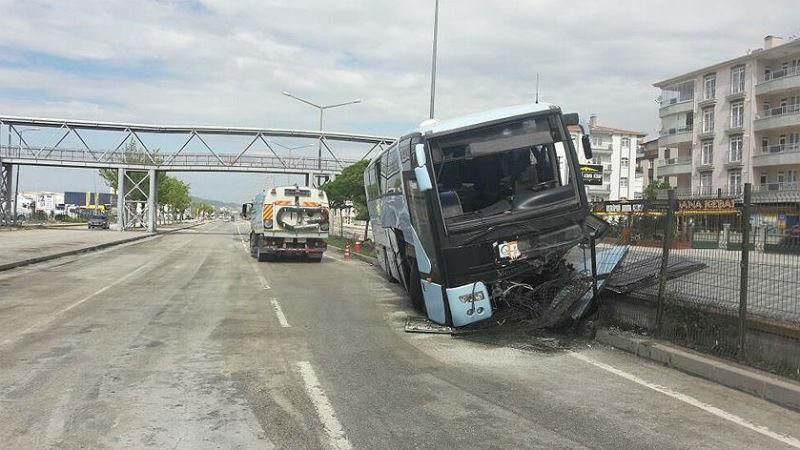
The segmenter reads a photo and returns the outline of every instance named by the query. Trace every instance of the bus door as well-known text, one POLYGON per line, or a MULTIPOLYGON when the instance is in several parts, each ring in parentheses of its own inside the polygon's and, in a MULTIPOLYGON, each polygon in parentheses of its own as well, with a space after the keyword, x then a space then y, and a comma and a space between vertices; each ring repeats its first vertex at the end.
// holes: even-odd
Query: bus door
POLYGON ((437 229, 438 218, 437 205, 434 201, 436 189, 426 192, 420 192, 417 185, 413 169, 417 164, 413 149, 414 145, 423 141, 418 138, 401 140, 400 147, 401 160, 403 168, 403 178, 410 218, 410 230, 414 245, 417 267, 411 267, 410 270, 418 270, 421 283, 423 296, 428 317, 433 321, 445 325, 450 314, 443 293, 444 281, 440 264, 439 251, 437 229))

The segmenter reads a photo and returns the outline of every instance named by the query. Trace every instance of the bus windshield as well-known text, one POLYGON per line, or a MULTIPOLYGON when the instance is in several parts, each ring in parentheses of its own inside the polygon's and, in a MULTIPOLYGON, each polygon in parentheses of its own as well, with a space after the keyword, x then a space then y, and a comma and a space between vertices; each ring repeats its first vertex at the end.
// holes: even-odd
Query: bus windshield
POLYGON ((557 114, 539 117, 520 119, 450 136, 432 139, 430 143, 435 175, 443 215, 447 225, 500 215, 516 214, 567 201, 577 201, 577 192, 572 184, 571 155, 569 143, 564 142, 557 114))

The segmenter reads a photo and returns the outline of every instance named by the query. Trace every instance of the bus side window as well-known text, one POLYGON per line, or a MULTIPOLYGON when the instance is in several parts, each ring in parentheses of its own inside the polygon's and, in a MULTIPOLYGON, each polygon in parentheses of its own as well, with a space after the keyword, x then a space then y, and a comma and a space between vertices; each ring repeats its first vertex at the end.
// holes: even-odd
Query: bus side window
POLYGON ((411 139, 405 139, 399 143, 399 147, 402 171, 409 171, 413 169, 411 161, 411 139))

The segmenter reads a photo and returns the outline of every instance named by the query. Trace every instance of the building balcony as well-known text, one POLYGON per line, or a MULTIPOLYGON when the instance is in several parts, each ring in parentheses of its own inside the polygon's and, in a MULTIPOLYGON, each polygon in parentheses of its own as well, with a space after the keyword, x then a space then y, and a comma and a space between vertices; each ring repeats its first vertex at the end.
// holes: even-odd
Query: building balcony
POLYGON ((731 102, 743 99, 746 97, 746 91, 744 90, 736 91, 732 90, 726 97, 726 100, 731 102))
POLYGON ((700 125, 698 128, 698 139, 706 139, 713 138, 715 130, 714 129, 714 123, 710 122, 706 123, 701 121, 700 125))
POLYGON ((776 182, 757 185, 753 185, 752 190, 753 191, 752 198, 754 202, 769 202, 796 203, 800 202, 800 183, 796 182, 776 182))
POLYGON ((767 147, 760 153, 753 155, 752 162, 753 167, 781 166, 782 165, 800 164, 800 145, 796 144, 783 144, 781 145, 775 145, 767 147))
POLYGON ((737 158, 733 158, 733 160, 729 155, 728 159, 724 162, 724 166, 728 169, 732 169, 739 168, 743 167, 743 162, 740 154, 737 160, 737 158))
POLYGON ((793 105, 774 108, 761 112, 756 119, 753 126, 755 131, 783 128, 800 125, 800 105, 793 105))
POLYGON ((714 167, 713 162, 705 162, 701 161, 697 166, 697 171, 700 172, 706 172, 713 171, 714 167))
POLYGON ((593 143, 591 148, 593 153, 605 154, 609 154, 613 152, 613 147, 611 143, 603 143, 597 144, 597 145, 593 143))
POLYGON ((697 105, 699 110, 705 107, 715 105, 716 103, 716 98, 714 97, 710 97, 712 98, 707 98, 699 100, 697 105))
POLYGON ((595 193, 599 194, 606 193, 610 193, 610 185, 608 184, 605 184, 601 185, 586 185, 587 191, 591 193, 595 193))
POLYGON ((692 159, 689 155, 685 157, 681 157, 664 160, 659 160, 657 165, 658 169, 658 176, 672 176, 684 174, 691 174, 692 170, 692 159))
POLYGON ((688 143, 692 141, 692 137, 693 127, 690 125, 676 128, 672 128, 661 133, 659 140, 659 146, 666 146, 681 143, 688 143))
POLYGON ((758 185, 753 185, 753 192, 772 191, 796 191, 800 190, 800 183, 796 182, 775 182, 758 185))
POLYGON ((755 95, 773 94, 777 94, 788 91, 800 89, 800 69, 796 68, 791 68, 773 72, 760 83, 755 86, 755 95))
POLYGON ((667 104, 662 106, 659 111, 659 116, 662 117, 680 113, 691 112, 694 110, 694 98, 678 102, 677 99, 673 99, 674 103, 667 104))
POLYGON ((744 132, 744 126, 743 122, 737 123, 730 123, 730 121, 725 129, 726 134, 743 134, 744 132))

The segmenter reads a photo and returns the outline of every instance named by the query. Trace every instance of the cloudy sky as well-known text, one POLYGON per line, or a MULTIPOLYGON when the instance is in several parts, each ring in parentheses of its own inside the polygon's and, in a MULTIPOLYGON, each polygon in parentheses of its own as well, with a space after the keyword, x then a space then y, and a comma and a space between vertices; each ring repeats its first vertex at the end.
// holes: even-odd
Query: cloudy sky
MULTIPOLYGON (((325 129, 395 136, 405 132, 427 117, 433 12, 433 0, 291 0, 0 0, 0 114, 167 124, 221 125, 313 129, 318 125, 314 109, 281 95, 282 90, 326 104, 360 98, 364 102, 329 112, 325 129)), ((436 116, 443 118, 495 107, 532 101, 537 73, 541 76, 541 100, 560 104, 565 110, 599 114, 601 124, 655 133, 659 122, 653 82, 761 47, 764 34, 787 36, 800 33, 797 0, 743 1, 667 1, 441 0, 436 116)), ((180 174, 192 184, 194 194, 226 201, 241 201, 264 183, 264 176, 180 174)), ((22 189, 65 190, 98 190, 100 181, 91 171, 23 168, 22 189)))

